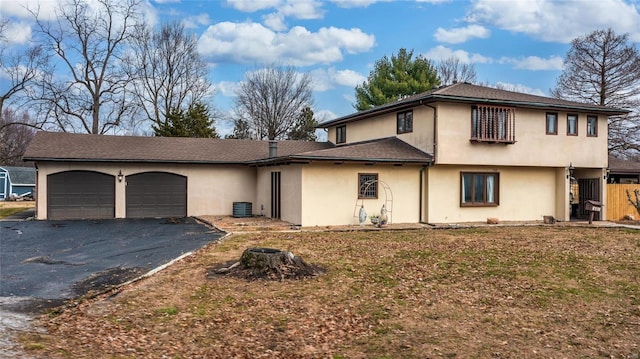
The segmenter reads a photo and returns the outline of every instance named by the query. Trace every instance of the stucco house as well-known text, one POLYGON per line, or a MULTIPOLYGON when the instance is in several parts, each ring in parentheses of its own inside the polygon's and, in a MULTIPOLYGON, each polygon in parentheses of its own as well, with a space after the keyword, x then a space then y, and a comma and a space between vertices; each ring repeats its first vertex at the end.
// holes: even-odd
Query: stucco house
MULTIPOLYGON (((560 220, 569 220, 571 181, 576 179, 582 195, 604 203, 607 161, 607 117, 626 114, 626 110, 585 104, 461 83, 456 83, 323 123, 320 127, 327 129, 329 142, 267 141, 82 135, 63 133, 38 133, 23 157, 37 164, 37 218, 44 219, 219 215, 232 213, 234 203, 251 202, 253 214, 277 218, 302 226, 356 224, 361 207, 370 215, 380 213, 383 204, 392 223, 446 223, 482 221, 492 216, 503 221, 534 221, 550 215, 560 220)), ((606 219, 606 208, 600 217, 606 219)))

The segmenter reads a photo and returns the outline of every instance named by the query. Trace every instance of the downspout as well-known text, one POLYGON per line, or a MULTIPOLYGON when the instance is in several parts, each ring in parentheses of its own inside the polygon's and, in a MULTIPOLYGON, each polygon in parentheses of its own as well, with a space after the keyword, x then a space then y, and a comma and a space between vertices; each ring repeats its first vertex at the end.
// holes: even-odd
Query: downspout
POLYGON ((427 166, 422 166, 419 173, 419 223, 424 223, 423 220, 423 182, 424 184, 423 178, 426 167, 427 166))
POLYGON ((420 100, 420 104, 427 107, 432 108, 434 113, 433 118, 433 134, 434 138, 433 141, 433 160, 432 165, 436 163, 437 163, 437 122, 438 118, 437 113, 437 108, 428 104, 423 103, 423 100, 420 100))
POLYGON ((420 100, 420 104, 427 107, 433 109, 433 160, 429 166, 425 166, 424 165, 420 171, 420 186, 419 195, 420 199, 419 216, 419 223, 424 224, 433 225, 424 221, 423 216, 423 194, 424 178, 424 174, 428 167, 433 166, 437 161, 437 108, 428 104, 424 103, 423 100, 420 100))

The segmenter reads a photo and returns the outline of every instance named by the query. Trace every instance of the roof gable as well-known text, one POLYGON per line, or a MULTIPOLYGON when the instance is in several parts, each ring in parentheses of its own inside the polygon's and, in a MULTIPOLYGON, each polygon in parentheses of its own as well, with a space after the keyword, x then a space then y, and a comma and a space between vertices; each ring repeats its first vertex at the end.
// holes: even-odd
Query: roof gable
POLYGON ((28 167, 6 166, 1 166, 0 170, 4 170, 8 174, 12 184, 18 184, 35 185, 35 179, 36 171, 34 167, 28 167))

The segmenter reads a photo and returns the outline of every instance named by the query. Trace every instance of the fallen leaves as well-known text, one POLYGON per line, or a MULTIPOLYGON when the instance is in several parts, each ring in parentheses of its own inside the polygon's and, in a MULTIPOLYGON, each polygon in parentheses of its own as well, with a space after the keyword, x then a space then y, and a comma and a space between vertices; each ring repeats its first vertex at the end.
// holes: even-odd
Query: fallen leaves
POLYGON ((640 245, 637 232, 612 229, 545 227, 489 228, 485 229, 333 233, 268 233, 234 236, 202 250, 151 277, 130 285, 118 293, 85 301, 59 315, 40 319, 48 333, 25 338, 32 357, 63 358, 137 357, 154 358, 176 357, 197 358, 267 358, 280 357, 305 358, 347 357, 352 358, 387 357, 419 358, 430 357, 556 357, 637 356, 640 351, 640 245), (243 250, 257 245, 291 251, 327 269, 325 275, 297 280, 253 281, 224 276, 207 279, 207 268, 238 259, 243 250))

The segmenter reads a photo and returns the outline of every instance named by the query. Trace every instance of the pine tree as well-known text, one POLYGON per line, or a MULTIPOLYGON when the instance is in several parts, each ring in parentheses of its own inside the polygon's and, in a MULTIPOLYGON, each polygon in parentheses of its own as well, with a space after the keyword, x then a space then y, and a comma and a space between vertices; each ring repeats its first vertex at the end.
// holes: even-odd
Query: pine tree
POLYGON ((164 137, 186 137, 209 138, 219 138, 214 126, 214 119, 210 116, 208 107, 201 103, 197 103, 190 106, 186 113, 180 109, 173 109, 166 117, 166 121, 162 123, 153 126, 155 136, 164 137))
POLYGON ((313 110, 309 107, 307 107, 302 110, 295 128, 290 131, 287 136, 287 139, 292 140, 316 141, 317 137, 315 133, 316 127, 318 124, 314 117, 313 110))
POLYGON ((397 55, 392 55, 390 59, 386 56, 376 62, 366 81, 361 85, 356 86, 355 93, 357 103, 353 106, 359 111, 366 110, 373 107, 396 101, 401 98, 430 90, 440 84, 437 72, 432 63, 421 55, 413 59, 413 50, 409 51, 401 47, 397 55))

